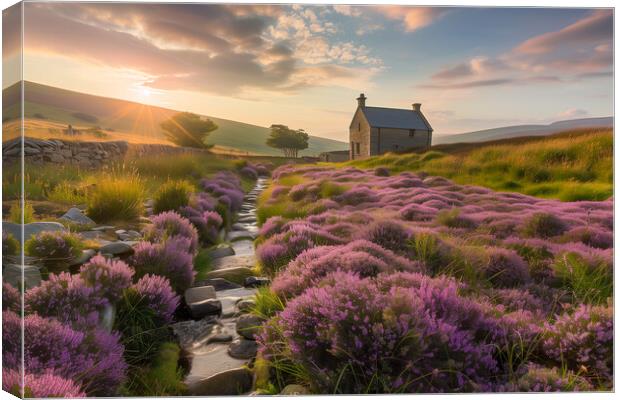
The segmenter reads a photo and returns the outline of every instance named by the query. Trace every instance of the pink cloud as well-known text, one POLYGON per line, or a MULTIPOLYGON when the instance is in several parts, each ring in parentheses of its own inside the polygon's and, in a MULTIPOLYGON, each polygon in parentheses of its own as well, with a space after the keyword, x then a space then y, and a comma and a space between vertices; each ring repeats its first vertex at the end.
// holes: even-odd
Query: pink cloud
POLYGON ((431 7, 396 6, 392 5, 390 6, 379 6, 375 7, 375 10, 390 19, 402 21, 404 29, 408 32, 412 32, 427 26, 443 16, 451 10, 449 8, 431 7))

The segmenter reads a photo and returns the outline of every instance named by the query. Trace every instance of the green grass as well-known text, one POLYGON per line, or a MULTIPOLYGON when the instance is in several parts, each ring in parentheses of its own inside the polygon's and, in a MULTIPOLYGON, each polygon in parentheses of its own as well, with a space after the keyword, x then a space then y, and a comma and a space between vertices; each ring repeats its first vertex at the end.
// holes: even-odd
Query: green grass
POLYGON ((165 211, 173 210, 178 211, 180 208, 188 205, 191 194, 195 192, 196 188, 191 184, 184 180, 170 180, 162 185, 159 190, 155 193, 153 210, 155 214, 158 214, 165 211))
POLYGON ((575 253, 568 253, 560 256, 555 260, 554 267, 555 273, 562 281, 563 287, 569 291, 572 295, 575 303, 602 304, 613 295, 613 275, 612 270, 602 259, 599 263, 590 264, 575 253))
POLYGON ((502 191, 515 191, 538 197, 558 199, 564 201, 591 200, 605 200, 613 194, 613 134, 611 129, 584 129, 565 132, 547 137, 503 141, 499 144, 480 144, 476 146, 467 146, 463 151, 456 145, 445 146, 446 152, 431 151, 420 154, 390 154, 347 162, 340 165, 365 168, 386 167, 394 172, 417 171, 446 177, 460 184, 470 184, 483 186, 502 191))
POLYGON ((87 200, 88 207, 85 213, 97 223, 102 223, 118 221, 135 221, 143 214, 143 205, 145 198, 145 193, 143 181, 138 175, 130 173, 124 175, 116 173, 105 177, 98 182, 88 195, 87 200))
POLYGON ((196 272, 195 280, 197 281, 207 279, 207 275, 211 270, 211 259, 209 255, 209 249, 201 248, 198 253, 194 259, 194 269, 196 272))

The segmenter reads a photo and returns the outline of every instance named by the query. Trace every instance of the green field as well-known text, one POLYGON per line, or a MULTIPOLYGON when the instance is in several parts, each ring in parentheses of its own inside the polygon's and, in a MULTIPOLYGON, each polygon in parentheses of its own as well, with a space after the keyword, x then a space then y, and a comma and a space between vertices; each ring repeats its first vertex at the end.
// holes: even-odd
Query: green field
POLYGON ((361 160, 355 160, 343 164, 363 168, 386 167, 395 172, 406 171, 424 172, 433 175, 443 176, 461 184, 472 184, 488 187, 495 190, 519 192, 539 197, 559 199, 565 201, 592 200, 605 200, 613 194, 613 131, 609 129, 587 129, 567 131, 546 137, 530 138, 520 138, 484 143, 444 145, 436 146, 426 153, 396 154, 391 153, 361 160))

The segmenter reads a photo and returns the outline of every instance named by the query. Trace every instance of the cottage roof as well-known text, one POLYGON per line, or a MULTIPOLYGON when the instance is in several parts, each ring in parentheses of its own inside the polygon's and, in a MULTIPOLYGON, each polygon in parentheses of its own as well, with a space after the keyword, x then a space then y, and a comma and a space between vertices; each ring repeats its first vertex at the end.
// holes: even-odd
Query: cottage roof
POLYGON ((420 111, 413 110, 378 107, 374 107, 364 106, 365 107, 360 107, 371 127, 410 129, 432 130, 432 128, 420 111))

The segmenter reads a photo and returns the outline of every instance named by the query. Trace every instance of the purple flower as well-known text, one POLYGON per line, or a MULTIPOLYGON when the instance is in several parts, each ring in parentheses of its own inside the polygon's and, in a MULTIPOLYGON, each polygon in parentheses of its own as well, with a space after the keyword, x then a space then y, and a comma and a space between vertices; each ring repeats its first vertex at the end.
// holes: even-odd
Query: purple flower
POLYGON ((3 310, 10 310, 19 313, 21 309, 22 299, 21 295, 18 289, 11 285, 7 283, 3 283, 2 288, 2 304, 3 310))
POLYGON ((82 391, 81 387, 72 380, 56 375, 52 371, 39 374, 25 374, 22 382, 22 375, 16 370, 3 369, 2 376, 2 389, 18 397, 28 397, 43 398, 54 397, 69 398, 86 397, 86 393, 82 391))
POLYGON ((87 263, 80 268, 80 276, 85 284, 95 289, 98 294, 113 303, 120 299, 123 290, 131 285, 134 272, 125 262, 119 261, 109 260, 100 255, 96 255, 87 263))
POLYGON ((179 298, 172 289, 167 278, 156 275, 145 275, 132 287, 154 313, 155 315, 162 324, 166 324, 172 322, 174 312, 179 304, 179 298))
POLYGON ((177 212, 169 211, 157 215, 151 218, 152 224, 147 227, 144 231, 144 239, 151 242, 162 242, 171 238, 178 236, 188 239, 190 244, 189 251, 193 254, 195 254, 198 248, 198 233, 196 229, 189 220, 180 216, 177 212))

